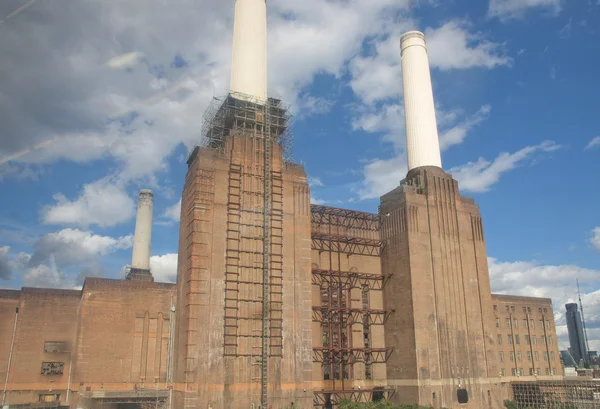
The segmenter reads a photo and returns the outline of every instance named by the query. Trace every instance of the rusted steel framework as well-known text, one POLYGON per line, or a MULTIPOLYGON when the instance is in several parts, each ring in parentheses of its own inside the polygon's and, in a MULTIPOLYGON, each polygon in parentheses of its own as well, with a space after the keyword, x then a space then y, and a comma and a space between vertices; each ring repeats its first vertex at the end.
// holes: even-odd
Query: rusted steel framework
POLYGON ((328 224, 342 227, 376 231, 379 230, 380 219, 378 214, 369 213, 318 205, 311 205, 311 222, 319 224, 328 224))
POLYGON ((326 347, 317 347, 313 349, 313 362, 353 364, 358 362, 371 363, 386 363, 393 352, 394 348, 348 348, 326 347))
POLYGON ((382 290, 389 279, 391 275, 384 276, 379 274, 327 270, 317 269, 312 269, 312 283, 319 286, 336 284, 342 286, 346 286, 349 288, 362 288, 366 287, 370 290, 382 290))
POLYGON ((393 388, 389 388, 360 389, 351 389, 342 391, 336 390, 318 391, 314 392, 313 405, 315 407, 323 407, 325 408, 335 406, 339 404, 341 400, 345 399, 357 402, 366 402, 384 399, 390 400, 393 396, 395 391, 393 388))
POLYGON ((377 240, 360 238, 318 233, 311 233, 312 244, 312 248, 321 251, 339 252, 341 253, 362 255, 381 256, 382 240, 377 240))
POLYGON ((569 409, 573 408, 582 409, 596 409, 600 407, 600 380, 594 379, 571 379, 567 378, 563 380, 524 382, 512 382, 511 385, 513 392, 514 399, 519 409, 569 409))
POLYGON ((345 321, 347 325, 365 322, 366 318, 368 325, 384 325, 389 317, 393 312, 393 310, 363 309, 357 308, 337 308, 313 306, 313 321, 322 323, 323 324, 333 320, 345 321))

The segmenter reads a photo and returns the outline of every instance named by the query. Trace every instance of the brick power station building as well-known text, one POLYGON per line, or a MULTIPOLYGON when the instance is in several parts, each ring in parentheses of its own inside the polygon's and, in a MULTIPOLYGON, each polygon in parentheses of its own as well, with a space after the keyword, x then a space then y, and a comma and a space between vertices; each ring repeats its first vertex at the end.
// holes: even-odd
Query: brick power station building
POLYGON ((182 198, 177 285, 153 282, 149 267, 152 195, 148 190, 140 193, 131 271, 126 280, 87 278, 81 291, 31 288, 0 290, 0 380, 3 384, 2 404, 11 408, 25 407, 218 409, 331 407, 344 398, 360 401, 383 399, 446 408, 499 409, 511 395, 510 382, 559 377, 562 373, 550 300, 491 294, 482 219, 475 201, 461 195, 457 181, 442 169, 425 39, 420 32, 405 33, 401 42, 409 172, 399 186, 382 197, 378 215, 311 204, 305 168, 291 162, 287 154, 289 115, 283 102, 266 96, 266 0, 236 0, 231 91, 225 98, 215 100, 207 112, 202 144, 191 153, 182 198))

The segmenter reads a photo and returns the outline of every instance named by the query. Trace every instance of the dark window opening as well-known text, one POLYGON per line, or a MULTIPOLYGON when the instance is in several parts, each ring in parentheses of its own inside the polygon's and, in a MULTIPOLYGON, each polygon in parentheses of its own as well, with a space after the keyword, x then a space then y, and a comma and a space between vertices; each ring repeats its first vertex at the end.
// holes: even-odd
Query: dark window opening
POLYGON ((464 404, 469 402, 469 398, 467 389, 458 389, 457 392, 457 397, 458 401, 460 404, 464 404))

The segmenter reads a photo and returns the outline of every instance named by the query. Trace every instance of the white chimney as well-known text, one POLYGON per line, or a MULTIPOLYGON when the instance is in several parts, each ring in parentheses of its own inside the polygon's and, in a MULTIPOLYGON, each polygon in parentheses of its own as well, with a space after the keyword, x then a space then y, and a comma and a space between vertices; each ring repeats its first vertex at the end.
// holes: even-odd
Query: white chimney
POLYGON ((150 273, 150 255, 151 243, 152 221, 153 199, 153 191, 144 189, 139 192, 139 198, 135 229, 135 233, 133 247, 131 269, 137 271, 150 273))
POLYGON ((232 62, 230 86, 230 92, 242 94, 236 97, 243 99, 257 99, 261 102, 266 101, 267 97, 267 21, 266 0, 236 0, 235 9, 232 62))
POLYGON ((408 164, 408 171, 419 167, 428 166, 442 167, 441 157, 430 72, 428 56, 424 34, 417 31, 410 31, 401 37, 401 55, 406 127, 408 164))

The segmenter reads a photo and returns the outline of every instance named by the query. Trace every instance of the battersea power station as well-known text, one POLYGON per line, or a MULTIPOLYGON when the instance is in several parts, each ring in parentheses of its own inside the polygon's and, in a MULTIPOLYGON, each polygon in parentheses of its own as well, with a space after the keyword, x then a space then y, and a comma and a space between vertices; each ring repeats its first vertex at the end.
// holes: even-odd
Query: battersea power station
POLYGON ((501 409, 506 399, 513 399, 515 383, 560 379, 563 375, 550 299, 491 294, 483 223, 475 200, 461 195, 457 181, 442 168, 425 35, 413 30, 400 38, 409 172, 396 188, 381 197, 378 214, 311 205, 306 169, 292 162, 289 154, 290 124, 287 105, 267 95, 267 0, 236 0, 230 92, 224 97, 214 99, 206 114, 202 137, 189 156, 182 202, 176 284, 155 283, 150 268, 153 193, 147 189, 140 192, 131 267, 125 280, 87 278, 81 290, 30 288, 0 291, 0 375, 2 408, 171 409, 233 409, 334 408, 344 399, 360 402, 383 400, 451 409, 501 409))

